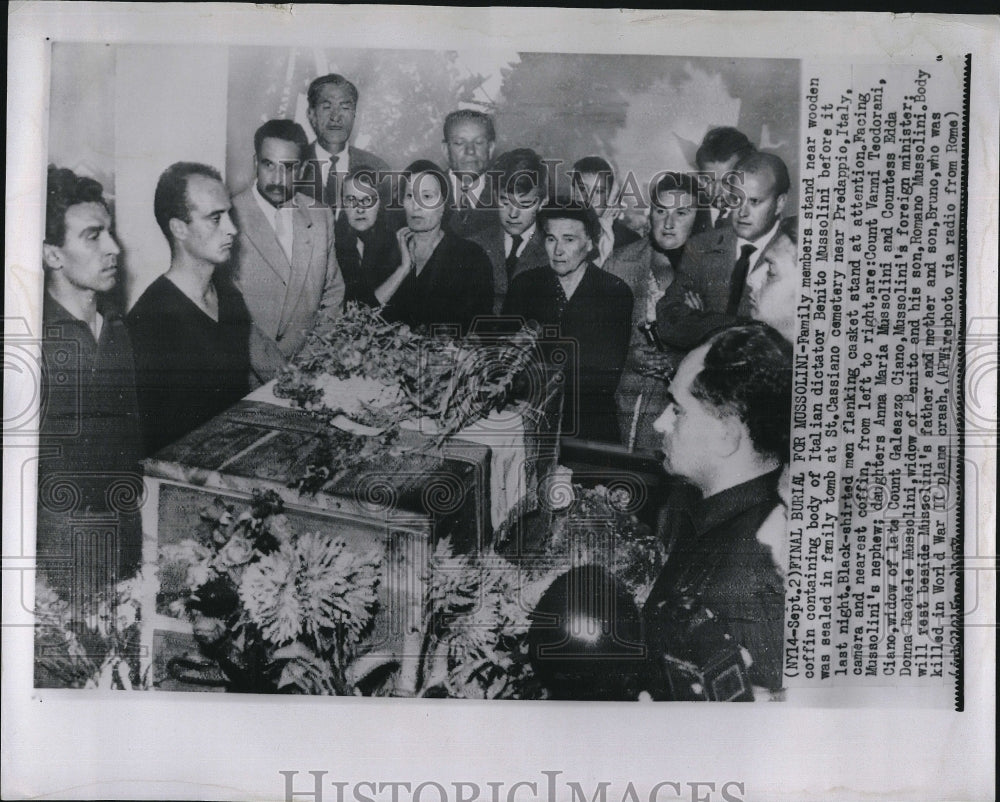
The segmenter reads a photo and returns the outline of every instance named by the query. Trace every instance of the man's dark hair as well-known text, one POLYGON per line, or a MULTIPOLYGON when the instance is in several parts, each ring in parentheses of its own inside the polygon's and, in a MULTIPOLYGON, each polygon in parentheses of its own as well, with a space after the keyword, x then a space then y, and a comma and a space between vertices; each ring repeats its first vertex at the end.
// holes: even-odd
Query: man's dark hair
POLYGON ((742 159, 754 151, 755 147, 745 134, 733 127, 713 127, 705 135, 696 153, 696 162, 700 170, 709 162, 726 162, 733 158, 742 159))
POLYGON ((314 108, 318 100, 321 87, 328 84, 339 86, 346 87, 355 105, 357 105, 359 94, 355 85, 343 76, 339 74, 329 74, 318 77, 311 82, 307 92, 307 98, 309 107, 314 108))
POLYGON ((594 155, 590 155, 582 158, 575 162, 572 168, 570 175, 572 181, 576 182, 580 180, 580 176, 584 174, 589 174, 597 175, 604 184, 606 189, 609 193, 614 181, 614 171, 612 165, 602 157, 594 155))
POLYGON ((53 165, 48 165, 46 208, 45 243, 59 247, 65 245, 66 225, 66 212, 72 206, 85 203, 100 203, 107 211, 108 207, 103 195, 103 187, 99 182, 91 178, 77 175, 69 168, 58 168, 53 165))
POLYGON ((781 158, 774 154, 762 151, 755 151, 740 160, 734 168, 734 172, 742 174, 752 173, 756 174, 766 171, 771 173, 775 181, 775 195, 785 195, 790 189, 790 180, 787 166, 781 158))
POLYGON ((521 148, 506 152, 496 159, 492 169, 499 179, 498 188, 501 193, 523 195, 535 192, 542 196, 546 195, 548 178, 547 170, 539 155, 531 149, 521 148))
POLYGON ((493 117, 483 112, 472 109, 461 109, 450 112, 444 120, 443 131, 444 141, 448 141, 452 128, 456 125, 462 122, 475 122, 484 126, 488 140, 493 143, 496 139, 495 127, 493 117))
POLYGON ((161 175, 157 183, 154 196, 154 214, 158 225, 173 248, 173 239, 169 226, 169 220, 176 218, 188 223, 191 219, 188 192, 188 181, 191 176, 198 175, 221 182, 221 174, 214 168, 205 164, 190 162, 177 162, 166 169, 161 175))
POLYGON ((563 219, 576 220, 583 223, 586 232, 596 249, 601 231, 597 214, 590 206, 561 197, 556 199, 553 203, 545 205, 539 210, 536 221, 540 228, 547 233, 549 221, 563 219))
POLYGON ((705 355, 702 369, 693 381, 690 390, 692 396, 721 411, 737 416, 747 427, 752 444, 758 453, 788 462, 792 391, 792 346, 774 329, 762 322, 728 328, 708 338, 710 345, 705 355))
POLYGON ((254 136, 254 145, 255 155, 259 157, 263 141, 267 138, 274 138, 293 143, 299 148, 299 160, 305 159, 309 141, 303 127, 291 119, 270 119, 257 129, 254 136))

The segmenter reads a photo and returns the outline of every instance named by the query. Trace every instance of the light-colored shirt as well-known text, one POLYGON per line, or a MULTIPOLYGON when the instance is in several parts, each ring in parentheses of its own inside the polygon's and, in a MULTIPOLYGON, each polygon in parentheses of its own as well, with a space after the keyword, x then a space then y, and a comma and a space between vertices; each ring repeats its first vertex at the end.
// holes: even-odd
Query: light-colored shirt
POLYGON ((336 172, 340 174, 345 174, 350 170, 349 157, 349 149, 347 145, 338 153, 334 154, 328 151, 316 140, 315 145, 316 158, 320 166, 323 186, 326 187, 329 175, 332 165, 331 160, 336 161, 336 172))
MULTIPOLYGON (((521 235, 521 242, 515 255, 517 258, 522 254, 531 238, 533 237, 536 226, 533 222, 532 226, 525 230, 521 235)), ((513 241, 513 236, 504 230, 504 248, 505 258, 509 258, 513 241)))
POLYGON ((262 212, 274 231, 279 243, 287 258, 291 263, 293 242, 293 225, 292 216, 294 208, 290 206, 275 207, 263 197, 255 183, 253 187, 253 194, 262 212))
POLYGON ((756 249, 751 253, 752 262, 748 271, 747 276, 749 277, 756 268, 762 254, 765 249, 777 233, 780 223, 780 217, 769 231, 755 241, 751 241, 738 237, 736 241, 736 246, 733 261, 737 261, 744 245, 751 245, 756 249))
POLYGON ((473 208, 479 207, 479 199, 486 185, 486 175, 484 172, 471 182, 463 192, 463 176, 458 175, 449 168, 448 175, 452 187, 453 195, 457 203, 461 203, 461 199, 463 194, 470 200, 473 208))

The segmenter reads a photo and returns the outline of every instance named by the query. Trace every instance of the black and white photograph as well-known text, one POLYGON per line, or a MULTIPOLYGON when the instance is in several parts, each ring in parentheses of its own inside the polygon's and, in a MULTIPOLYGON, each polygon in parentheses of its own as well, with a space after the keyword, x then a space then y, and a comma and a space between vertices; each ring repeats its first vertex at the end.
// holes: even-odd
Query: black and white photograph
MULTIPOLYGON (((905 793, 878 781, 878 760, 816 771, 794 767, 796 734, 837 754, 853 715, 884 749, 886 728, 914 716, 928 727, 906 760, 931 748, 930 731, 983 717, 995 615, 995 572, 996 314, 996 122, 983 117, 983 98, 996 100, 997 21, 976 17, 975 41, 963 50, 951 28, 905 54, 873 53, 868 35, 840 59, 829 52, 869 18, 872 36, 906 36, 881 15, 683 15, 514 9, 235 6, 51 3, 17 8, 31 75, 8 85, 34 133, 18 132, 9 115, 5 324, 4 704, 82 723, 79 735, 54 739, 95 759, 81 784, 77 758, 60 757, 59 779, 41 782, 18 762, 45 740, 26 715, 3 745, 12 798, 421 799, 650 799, 850 799, 863 790, 893 798, 984 798, 988 771, 973 749, 965 792, 950 768, 923 772, 905 793), (795 21, 832 27, 820 50, 789 38, 795 21), (132 740, 136 753, 116 779, 101 767, 132 740), (753 28, 775 45, 731 48, 726 39, 753 28), (207 754, 239 756, 216 789, 207 754), (263 748, 266 758, 239 781, 237 767, 263 748), (502 35, 499 20, 521 19, 520 35, 502 35)), ((906 29, 933 38, 918 14, 906 29)))

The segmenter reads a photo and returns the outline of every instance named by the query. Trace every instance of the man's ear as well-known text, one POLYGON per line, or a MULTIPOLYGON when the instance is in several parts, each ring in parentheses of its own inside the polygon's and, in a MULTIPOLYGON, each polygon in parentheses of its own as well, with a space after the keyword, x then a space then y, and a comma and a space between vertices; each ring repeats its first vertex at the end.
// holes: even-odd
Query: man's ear
POLYGON ((450 160, 450 156, 448 146, 447 139, 443 139, 441 143, 441 147, 442 153, 446 167, 446 170, 451 168, 450 160))
POLYGON ((43 243, 43 262, 46 267, 54 270, 62 267, 62 256, 60 247, 47 243, 43 243))
POLYGON ((745 424, 734 414, 725 414, 719 420, 718 436, 714 440, 717 450, 716 456, 725 458, 733 455, 739 450, 747 434, 745 424))
POLYGON ((488 161, 492 162, 493 157, 495 149, 495 141, 491 141, 488 146, 488 161))
POLYGON ((776 217, 780 218, 782 215, 786 204, 787 198, 787 193, 779 195, 776 201, 776 217))
POLYGON ((168 225, 174 239, 178 241, 186 239, 187 225, 188 224, 178 218, 170 218, 168 225))

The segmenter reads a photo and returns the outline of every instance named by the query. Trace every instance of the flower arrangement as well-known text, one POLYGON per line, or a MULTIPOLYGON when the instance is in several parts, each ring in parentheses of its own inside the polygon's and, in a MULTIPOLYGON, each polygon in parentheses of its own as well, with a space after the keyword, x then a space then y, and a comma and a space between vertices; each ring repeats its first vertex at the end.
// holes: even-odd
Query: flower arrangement
POLYGON ((437 426, 436 444, 494 410, 504 408, 516 379, 536 355, 537 331, 526 326, 510 336, 485 339, 473 335, 460 340, 442 335, 429 336, 415 332, 403 323, 386 323, 376 311, 364 305, 349 303, 343 314, 335 320, 329 318, 311 332, 294 363, 285 369, 275 385, 275 395, 291 399, 302 408, 325 414, 346 413, 364 425, 382 428, 392 427, 402 420, 428 418, 437 426), (360 410, 346 410, 325 405, 321 381, 323 376, 369 379, 395 391, 383 395, 382 405, 364 404, 360 410))
POLYGON ((183 592, 169 606, 173 612, 190 615, 202 650, 221 667, 232 690, 263 692, 294 692, 344 695, 352 692, 344 675, 356 647, 370 626, 377 607, 380 559, 375 553, 360 555, 348 549, 343 538, 328 532, 295 532, 283 512, 283 503, 275 492, 253 491, 250 509, 238 515, 235 506, 218 500, 200 513, 209 533, 160 547, 164 573, 182 577, 183 592))
POLYGON ((81 609, 74 610, 70 604, 40 577, 35 582, 35 685, 40 687, 135 690, 149 688, 149 667, 140 661, 140 610, 145 588, 156 582, 155 567, 148 565, 133 577, 118 583, 112 592, 84 600, 81 609))

